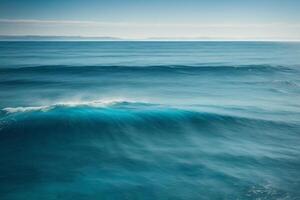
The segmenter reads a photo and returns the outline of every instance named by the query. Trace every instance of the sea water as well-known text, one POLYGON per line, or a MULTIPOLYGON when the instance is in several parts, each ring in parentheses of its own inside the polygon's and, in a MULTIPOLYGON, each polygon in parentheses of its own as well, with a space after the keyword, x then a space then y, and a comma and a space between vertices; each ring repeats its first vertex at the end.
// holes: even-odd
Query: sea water
POLYGON ((0 200, 105 199, 300 199, 300 43, 286 42, 0 42, 0 200))

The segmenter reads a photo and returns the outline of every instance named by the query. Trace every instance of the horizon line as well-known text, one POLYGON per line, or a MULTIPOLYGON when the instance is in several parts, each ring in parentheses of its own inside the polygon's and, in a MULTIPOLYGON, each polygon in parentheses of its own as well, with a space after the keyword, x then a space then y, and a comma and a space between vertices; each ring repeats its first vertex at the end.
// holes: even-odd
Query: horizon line
POLYGON ((300 38, 295 39, 279 38, 258 38, 260 37, 253 38, 239 37, 241 38, 233 37, 232 38, 226 37, 210 37, 206 36, 192 37, 157 37, 135 38, 118 37, 110 36, 96 36, 64 35, 0 35, 0 41, 243 41, 272 42, 300 42, 300 38))

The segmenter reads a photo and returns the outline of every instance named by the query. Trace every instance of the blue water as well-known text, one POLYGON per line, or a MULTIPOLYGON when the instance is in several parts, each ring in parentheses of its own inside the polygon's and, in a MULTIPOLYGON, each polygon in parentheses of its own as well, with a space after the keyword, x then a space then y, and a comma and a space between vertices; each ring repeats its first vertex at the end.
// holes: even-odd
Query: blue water
POLYGON ((0 200, 103 199, 286 199, 300 199, 300 43, 268 42, 0 42, 0 200))

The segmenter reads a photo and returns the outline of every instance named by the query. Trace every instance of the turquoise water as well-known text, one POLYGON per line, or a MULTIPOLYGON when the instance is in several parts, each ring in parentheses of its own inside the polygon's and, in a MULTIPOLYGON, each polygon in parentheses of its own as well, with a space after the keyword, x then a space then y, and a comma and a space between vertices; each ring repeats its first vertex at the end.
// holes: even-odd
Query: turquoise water
POLYGON ((300 43, 268 42, 0 42, 0 199, 47 199, 266 199, 300 199, 300 43))

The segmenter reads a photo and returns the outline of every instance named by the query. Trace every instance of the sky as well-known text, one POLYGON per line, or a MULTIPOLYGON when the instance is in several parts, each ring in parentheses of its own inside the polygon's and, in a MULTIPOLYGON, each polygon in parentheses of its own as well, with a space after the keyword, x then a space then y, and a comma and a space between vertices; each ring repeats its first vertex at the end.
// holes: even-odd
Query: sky
POLYGON ((204 39, 245 40, 300 40, 300 0, 50 0, 0 0, 0 35, 26 35, 61 36, 104 37, 104 36, 134 39, 159 38, 204 39))

